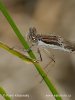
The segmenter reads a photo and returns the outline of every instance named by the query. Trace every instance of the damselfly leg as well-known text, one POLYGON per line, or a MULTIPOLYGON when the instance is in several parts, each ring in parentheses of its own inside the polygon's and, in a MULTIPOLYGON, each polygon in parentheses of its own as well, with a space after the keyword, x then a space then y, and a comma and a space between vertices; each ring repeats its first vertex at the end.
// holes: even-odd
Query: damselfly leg
MULTIPOLYGON (((51 50, 50 53, 47 49, 43 48, 42 47, 42 51, 46 54, 49 59, 49 62, 45 65, 43 69, 46 69, 52 62, 56 63, 55 62, 54 56, 51 52, 52 56, 50 54, 51 50)), ((41 52, 39 48, 37 50, 39 57, 40 55, 40 60, 39 61, 43 62, 45 60, 43 60, 41 52)), ((41 79, 40 83, 44 82, 43 81, 43 79, 41 79)), ((46 73, 48 73, 50 71, 48 70, 46 73)), ((36 76, 38 76, 37 74, 36 76)))
POLYGON ((51 51, 50 52, 47 49, 43 48, 44 53, 46 53, 47 54, 47 56, 50 59, 49 62, 46 64, 46 66, 43 68, 46 69, 53 62, 55 63, 55 58, 54 58, 54 55, 51 53, 51 55, 50 54, 51 51), (52 55, 52 56, 51 56, 52 55))
MULTIPOLYGON (((50 59, 49 62, 46 64, 46 66, 43 68, 46 69, 51 64, 51 62, 54 62, 55 63, 54 55, 52 54, 52 56, 50 55, 50 52, 48 50, 44 48, 42 49, 43 51, 47 56, 50 59), (52 56, 53 56, 53 57, 52 56)), ((43 58, 42 58, 42 55, 39 48, 38 48, 37 51, 40 57, 40 60, 39 61, 43 62, 43 58)))
POLYGON ((42 61, 42 56, 39 48, 37 48, 37 53, 39 54, 40 58, 39 62, 40 61, 42 61))
POLYGON ((34 45, 33 44, 28 48, 30 49, 24 49, 24 52, 30 52, 32 48, 34 45))

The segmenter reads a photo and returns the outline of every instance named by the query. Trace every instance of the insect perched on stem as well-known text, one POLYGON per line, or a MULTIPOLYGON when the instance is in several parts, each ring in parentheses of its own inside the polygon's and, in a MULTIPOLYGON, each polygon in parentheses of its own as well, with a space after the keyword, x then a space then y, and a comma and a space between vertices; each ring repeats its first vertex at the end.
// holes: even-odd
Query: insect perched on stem
POLYGON ((71 41, 66 41, 65 39, 60 36, 52 34, 50 35, 44 35, 40 34, 42 35, 38 34, 37 33, 36 28, 34 27, 29 29, 29 33, 27 33, 27 37, 28 41, 32 42, 33 45, 37 44, 36 45, 44 47, 53 49, 57 49, 69 52, 71 52, 75 51, 75 43, 69 42, 71 41))
MULTIPOLYGON (((42 35, 38 34, 37 35, 37 31, 35 27, 31 28, 30 28, 28 33, 27 34, 27 40, 31 43, 33 44, 31 45, 37 45, 39 47, 40 46, 46 49, 43 50, 46 50, 48 48, 61 50, 66 52, 70 52, 68 53, 75 51, 75 44, 71 42, 66 40, 60 36, 58 35, 53 34, 45 35, 40 34, 42 35)), ((42 57, 38 47, 38 52, 40 56, 41 61, 42 61, 42 57)), ((50 57, 52 60, 52 61, 56 62, 54 60, 50 57)), ((47 54, 48 54, 48 53, 47 52, 47 54)))

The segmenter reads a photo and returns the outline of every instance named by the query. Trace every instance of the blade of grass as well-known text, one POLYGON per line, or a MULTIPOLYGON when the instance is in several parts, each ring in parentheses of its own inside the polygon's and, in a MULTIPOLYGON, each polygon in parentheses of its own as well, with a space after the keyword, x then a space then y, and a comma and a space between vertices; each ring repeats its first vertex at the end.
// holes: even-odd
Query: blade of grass
MULTIPOLYGON (((24 47, 24 48, 28 50, 29 49, 29 45, 27 43, 19 30, 16 25, 14 21, 13 21, 6 8, 3 4, 4 3, 0 2, 0 9, 3 14, 8 21, 15 33, 24 47)), ((58 96, 54 96, 56 100, 62 100, 62 99, 59 95, 57 91, 53 85, 44 71, 38 63, 37 62, 35 63, 34 64, 37 70, 42 77, 48 87, 52 93, 53 95, 57 95, 58 96)), ((32 51, 31 49, 30 52, 27 53, 29 54, 31 58, 36 59, 36 58, 33 52, 32 51)))
POLYGON ((26 62, 31 63, 35 63, 36 61, 30 58, 16 50, 12 48, 11 48, 5 44, 0 41, 0 48, 2 48, 6 50, 14 55, 18 57, 26 62))
POLYGON ((1 86, 0 89, 0 95, 2 95, 5 99, 6 100, 11 100, 11 98, 9 96, 1 86))

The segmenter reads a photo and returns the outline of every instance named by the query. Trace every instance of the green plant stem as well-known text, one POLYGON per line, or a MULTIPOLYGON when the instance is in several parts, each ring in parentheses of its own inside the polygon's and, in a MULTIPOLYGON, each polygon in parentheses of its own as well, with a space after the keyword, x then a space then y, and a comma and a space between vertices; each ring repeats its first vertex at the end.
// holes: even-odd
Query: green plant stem
POLYGON ((0 89, 0 95, 2 95, 5 99, 6 100, 11 100, 11 98, 9 96, 1 86, 0 89))
POLYGON ((30 58, 16 50, 12 48, 11 48, 5 44, 0 41, 0 48, 2 48, 6 50, 14 55, 18 57, 26 62, 31 63, 35 63, 36 61, 30 58))
MULTIPOLYGON (((29 48, 29 46, 22 35, 14 22, 8 12, 6 8, 3 4, 4 3, 0 2, 0 9, 3 14, 8 21, 11 26, 13 29, 15 33, 24 47, 27 51, 29 48)), ((55 99, 58 100, 62 100, 62 98, 60 97, 57 91, 53 85, 44 71, 38 63, 34 63, 35 66, 37 70, 42 77, 45 82, 52 93, 53 95, 57 95, 59 96, 55 96, 55 99)), ((29 54, 31 58, 36 59, 35 55, 33 53, 31 49, 30 52, 27 53, 29 54)))

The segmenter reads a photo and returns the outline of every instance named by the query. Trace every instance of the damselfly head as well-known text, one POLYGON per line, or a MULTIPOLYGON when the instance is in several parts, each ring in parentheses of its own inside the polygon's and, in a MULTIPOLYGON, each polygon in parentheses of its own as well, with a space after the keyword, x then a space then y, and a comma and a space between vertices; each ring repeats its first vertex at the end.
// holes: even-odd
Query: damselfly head
POLYGON ((29 33, 33 34, 34 36, 37 32, 37 31, 35 27, 30 27, 29 29, 29 33))
POLYGON ((27 34, 27 39, 28 41, 33 43, 34 44, 38 43, 37 34, 36 28, 34 27, 30 28, 29 27, 29 32, 27 34))

